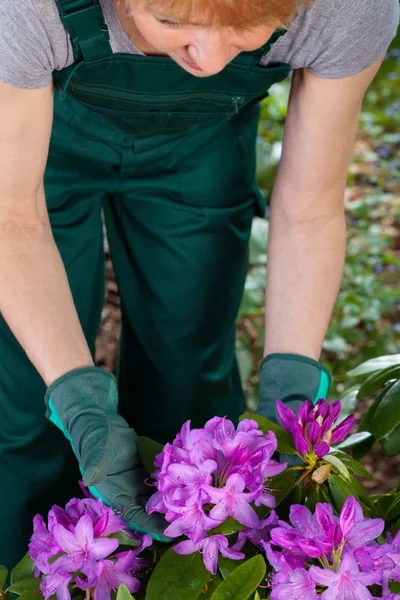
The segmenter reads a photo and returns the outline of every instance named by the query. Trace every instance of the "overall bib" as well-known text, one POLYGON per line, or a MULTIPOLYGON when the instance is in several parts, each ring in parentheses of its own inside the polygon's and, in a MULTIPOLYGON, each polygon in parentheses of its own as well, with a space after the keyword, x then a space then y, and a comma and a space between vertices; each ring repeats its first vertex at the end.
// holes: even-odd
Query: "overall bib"
MULTIPOLYGON (((277 32, 259 51, 242 53, 219 74, 205 78, 193 77, 168 57, 113 54, 102 12, 97 0, 57 0, 61 16, 72 39, 75 64, 55 73, 55 115, 45 179, 46 198, 54 236, 64 263, 82 327, 93 354, 101 315, 104 291, 103 213, 121 298, 122 326, 118 375, 121 413, 138 433, 163 442, 172 439, 187 418, 197 427, 214 415, 226 415, 236 422, 244 403, 235 355, 235 324, 248 266, 248 243, 253 213, 264 214, 263 198, 255 183, 255 144, 260 102, 272 84, 288 76, 291 66, 283 64, 267 68, 259 66, 260 59, 282 32, 277 32)), ((78 493, 77 482, 81 475, 68 441, 44 416, 45 385, 4 322, 0 322, 0 564, 14 565, 26 551, 35 512, 44 514, 53 503, 62 504, 78 493)))

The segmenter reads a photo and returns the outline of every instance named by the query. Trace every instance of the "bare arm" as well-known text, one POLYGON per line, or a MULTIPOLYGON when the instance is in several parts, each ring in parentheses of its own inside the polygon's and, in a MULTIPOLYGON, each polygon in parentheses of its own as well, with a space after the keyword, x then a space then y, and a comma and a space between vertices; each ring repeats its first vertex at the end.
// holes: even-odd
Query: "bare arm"
POLYGON ((294 73, 286 123, 282 157, 271 202, 271 213, 266 294, 265 355, 276 352, 301 354, 318 360, 340 284, 344 262, 346 238, 345 234, 344 193, 348 168, 363 96, 380 66, 380 62, 356 76, 340 80, 326 80, 318 78, 304 70, 294 73))
POLYGON ((63 374, 75 368, 94 365, 78 319, 62 260, 54 241, 47 213, 43 184, 43 175, 47 158, 52 121, 53 93, 51 85, 39 90, 20 90, 0 82, 0 311, 11 329, 47 385, 63 374))

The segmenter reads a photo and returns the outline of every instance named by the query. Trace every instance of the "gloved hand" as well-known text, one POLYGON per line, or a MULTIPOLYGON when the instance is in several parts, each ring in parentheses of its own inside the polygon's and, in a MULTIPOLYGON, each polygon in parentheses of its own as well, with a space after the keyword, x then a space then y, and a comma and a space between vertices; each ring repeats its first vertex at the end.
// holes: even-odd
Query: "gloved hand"
POLYGON ((94 366, 70 371, 50 385, 45 396, 46 415, 64 434, 70 442, 79 463, 84 483, 95 497, 100 498, 109 506, 116 510, 131 529, 150 534, 153 538, 162 541, 170 541, 162 532, 168 525, 161 515, 147 515, 144 509, 149 496, 149 488, 144 482, 148 475, 139 459, 136 442, 136 433, 118 413, 118 396, 116 382, 112 374, 94 366))
POLYGON ((310 358, 295 354, 276 354, 267 355, 261 364, 260 379, 260 399, 256 413, 275 422, 281 424, 276 410, 276 401, 280 400, 292 409, 296 415, 299 404, 307 400, 314 403, 320 398, 325 398, 331 384, 331 376, 328 370, 318 362, 310 358))

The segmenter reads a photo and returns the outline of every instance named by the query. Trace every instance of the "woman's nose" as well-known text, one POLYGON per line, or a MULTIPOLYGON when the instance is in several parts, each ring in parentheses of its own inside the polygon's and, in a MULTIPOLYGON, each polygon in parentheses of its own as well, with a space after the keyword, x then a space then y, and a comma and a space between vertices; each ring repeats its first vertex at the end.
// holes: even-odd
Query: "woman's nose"
POLYGON ((240 52, 226 41, 223 36, 214 33, 200 33, 188 48, 188 52, 191 61, 195 63, 205 72, 210 75, 217 74, 240 52))

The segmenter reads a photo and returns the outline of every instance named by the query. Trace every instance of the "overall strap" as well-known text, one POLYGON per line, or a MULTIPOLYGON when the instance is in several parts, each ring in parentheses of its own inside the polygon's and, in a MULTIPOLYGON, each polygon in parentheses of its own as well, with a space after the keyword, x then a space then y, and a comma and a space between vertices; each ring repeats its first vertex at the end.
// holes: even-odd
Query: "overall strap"
POLYGON ((270 51, 272 45, 281 37, 288 31, 282 28, 276 30, 265 44, 259 48, 252 52, 253 58, 253 64, 259 65, 262 57, 270 51))
POLYGON ((111 46, 109 33, 99 1, 100 0, 56 0, 62 21, 70 36, 74 54, 75 62, 96 60, 113 54, 111 46))

